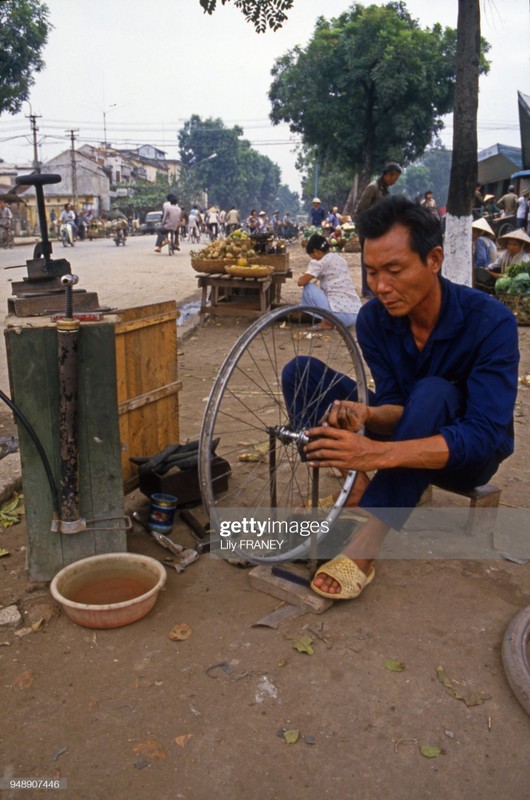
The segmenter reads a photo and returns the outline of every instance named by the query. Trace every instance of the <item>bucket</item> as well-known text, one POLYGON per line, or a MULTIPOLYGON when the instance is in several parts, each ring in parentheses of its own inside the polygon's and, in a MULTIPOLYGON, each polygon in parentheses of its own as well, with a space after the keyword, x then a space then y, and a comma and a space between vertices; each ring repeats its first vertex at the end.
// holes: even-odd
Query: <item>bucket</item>
POLYGON ((172 529, 175 512, 177 505, 177 497, 173 495, 161 493, 155 493, 151 495, 151 501, 148 524, 150 530, 167 535, 171 533, 172 529))

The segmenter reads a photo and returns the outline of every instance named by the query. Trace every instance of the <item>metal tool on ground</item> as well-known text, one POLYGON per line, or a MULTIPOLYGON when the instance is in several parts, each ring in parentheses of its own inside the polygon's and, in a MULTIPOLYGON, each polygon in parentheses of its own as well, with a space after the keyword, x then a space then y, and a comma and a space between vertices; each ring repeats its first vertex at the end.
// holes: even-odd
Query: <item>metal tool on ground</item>
POLYGON ((180 517, 190 530, 192 536, 196 543, 196 548, 200 553, 209 552, 211 547, 210 529, 208 525, 204 525, 199 521, 195 515, 188 510, 182 510, 180 513, 180 517))
POLYGON ((162 547, 170 552, 177 560, 168 564, 168 566, 174 566, 177 572, 182 571, 199 557, 199 552, 191 548, 185 548, 184 546, 174 542, 168 537, 156 531, 151 530, 147 524, 142 519, 139 513, 135 511, 131 515, 134 521, 141 525, 154 541, 162 547))

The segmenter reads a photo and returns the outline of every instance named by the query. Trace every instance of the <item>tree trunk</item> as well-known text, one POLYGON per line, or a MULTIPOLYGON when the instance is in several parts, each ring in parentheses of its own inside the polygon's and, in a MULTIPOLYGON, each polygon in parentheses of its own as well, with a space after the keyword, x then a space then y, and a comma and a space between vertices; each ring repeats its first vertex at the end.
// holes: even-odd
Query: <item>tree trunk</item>
POLYGON ((345 204, 342 214, 354 217, 357 204, 362 193, 370 181, 372 176, 373 168, 374 135, 373 110, 375 100, 374 89, 372 85, 367 91, 367 101, 366 134, 364 146, 364 161, 360 173, 356 173, 354 177, 352 186, 345 204))
POLYGON ((456 71, 455 96, 453 122, 453 150, 446 220, 444 274, 456 282, 471 285, 473 276, 471 227, 472 221, 472 202, 477 180, 477 121, 480 49, 480 11, 479 0, 458 0, 456 71))

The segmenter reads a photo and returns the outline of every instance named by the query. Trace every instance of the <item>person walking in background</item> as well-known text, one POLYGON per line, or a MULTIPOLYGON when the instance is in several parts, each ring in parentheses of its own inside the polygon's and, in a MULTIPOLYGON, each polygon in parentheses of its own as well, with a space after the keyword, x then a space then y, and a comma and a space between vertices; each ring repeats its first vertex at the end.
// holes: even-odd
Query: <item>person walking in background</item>
POLYGON ((434 199, 432 190, 427 190, 424 194, 423 198, 420 202, 420 205, 431 213, 438 219, 440 218, 435 199, 434 199))
POLYGON ((188 237, 190 241, 195 242, 200 242, 200 213, 195 203, 191 209, 188 216, 188 237))
MULTIPOLYGON (((354 325, 361 306, 361 301, 356 292, 347 263, 343 257, 334 252, 330 252, 330 244, 324 237, 316 233, 309 238, 305 249, 311 259, 306 272, 298 280, 298 285, 303 287, 301 304, 332 311, 346 327, 354 325), (315 286, 315 281, 319 282, 320 286, 315 286)), ((334 327, 326 321, 322 321, 317 328, 324 330, 330 330, 334 327)))
MULTIPOLYGON (((366 186, 358 202, 355 214, 355 221, 358 222, 360 215, 366 210, 388 196, 390 186, 394 185, 399 179, 402 173, 402 169, 400 165, 394 162, 390 162, 384 167, 380 176, 366 186)), ((361 250, 361 270, 362 290, 361 292, 363 297, 370 297, 374 294, 369 290, 366 279, 366 272, 362 250, 363 242, 360 240, 361 250)))
POLYGON ((310 222, 312 226, 317 228, 321 227, 324 221, 326 216, 325 209, 321 206, 321 202, 318 197, 314 197, 312 203, 314 204, 310 210, 309 215, 310 222))
POLYGON ((528 218, 528 201, 529 189, 520 190, 515 215, 515 228, 526 230, 528 218))
POLYGON ((480 183, 476 184, 473 198, 472 209, 473 218, 477 219, 483 214, 484 199, 482 191, 483 187, 480 183))
POLYGON ((216 207, 212 206, 208 211, 208 217, 207 222, 210 239, 213 240, 217 239, 218 234, 219 230, 219 220, 218 211, 216 207))
POLYGON ((515 191, 515 186, 511 185, 508 188, 508 192, 500 198, 497 204, 504 214, 505 215, 515 215, 517 209, 518 201, 518 197, 515 191))
POLYGON ((227 234, 230 234, 239 228, 241 220, 239 211, 234 207, 236 206, 231 206, 226 216, 226 224, 227 234))
POLYGON ((251 234, 257 232, 259 228, 259 220, 256 209, 252 209, 246 221, 247 228, 251 234))
POLYGON ((218 218, 219 226, 219 230, 222 237, 226 236, 226 222, 227 212, 223 209, 222 208, 219 212, 219 220, 218 218))
POLYGON ((496 214, 500 214, 501 212, 495 202, 495 196, 491 194, 486 194, 484 198, 484 202, 483 211, 486 216, 492 217, 496 214))

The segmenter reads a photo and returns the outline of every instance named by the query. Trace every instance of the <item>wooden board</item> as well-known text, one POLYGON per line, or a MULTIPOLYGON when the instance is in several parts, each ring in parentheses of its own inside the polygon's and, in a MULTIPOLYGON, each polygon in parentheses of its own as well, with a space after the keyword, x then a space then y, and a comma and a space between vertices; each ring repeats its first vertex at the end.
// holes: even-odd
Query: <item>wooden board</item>
MULTIPOLYGON (((256 589, 278 598, 312 613, 321 614, 333 605, 333 601, 320 596, 313 592, 308 586, 304 586, 273 574, 270 567, 260 565, 251 569, 248 574, 252 586, 256 589)), ((288 565, 282 565, 285 569, 288 565)))
POLYGON ((151 456, 161 451, 169 444, 179 442, 179 408, 178 393, 181 387, 178 375, 176 320, 178 316, 175 300, 120 311, 115 328, 116 372, 120 436, 122 445, 122 472, 125 492, 138 485, 136 466, 130 463, 130 457, 151 456))

